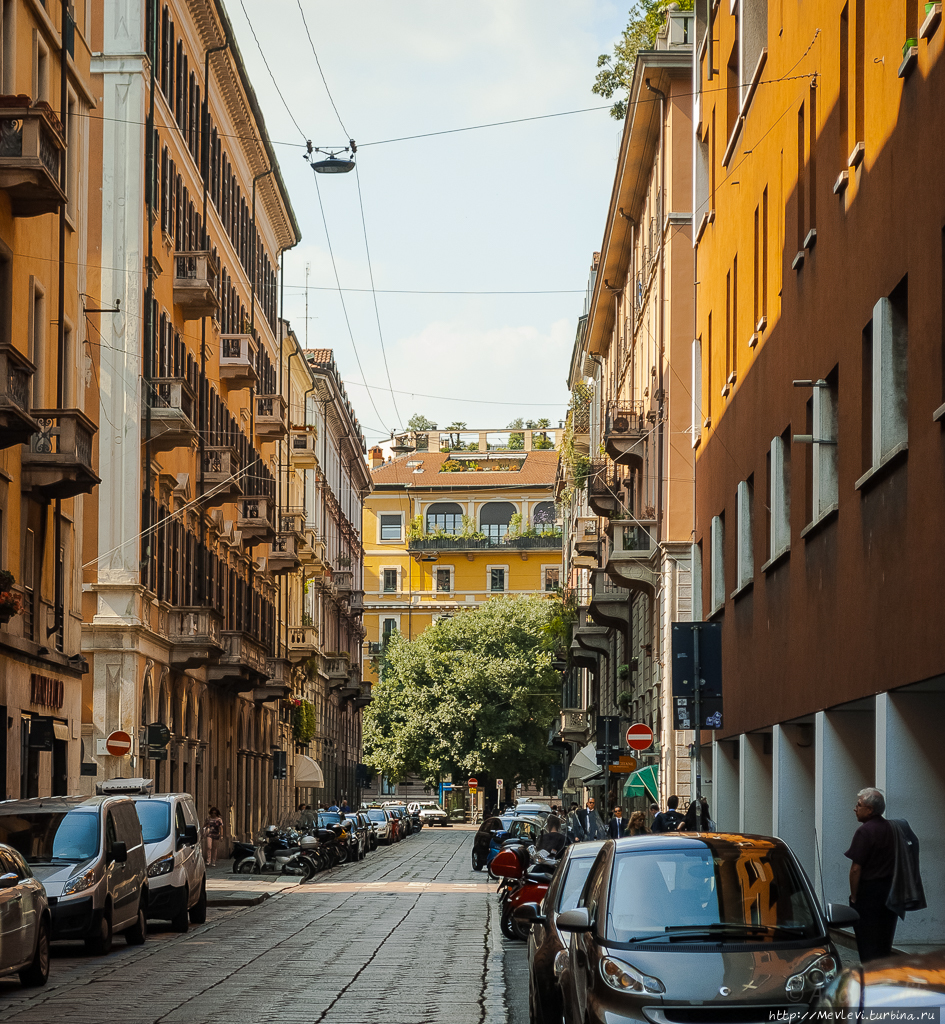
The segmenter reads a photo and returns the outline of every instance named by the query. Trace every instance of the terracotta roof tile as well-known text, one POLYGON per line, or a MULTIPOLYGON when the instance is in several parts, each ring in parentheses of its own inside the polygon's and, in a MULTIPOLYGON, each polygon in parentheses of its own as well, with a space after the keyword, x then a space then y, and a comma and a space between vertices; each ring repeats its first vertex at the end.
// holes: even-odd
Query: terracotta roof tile
POLYGON ((454 490, 461 488, 497 488, 550 487, 554 485, 558 461, 558 452, 554 450, 541 450, 524 453, 512 452, 511 456, 525 454, 523 467, 516 472, 479 471, 440 473, 440 467, 450 456, 443 453, 414 452, 394 459, 372 471, 375 488, 397 487, 409 484, 415 488, 454 490), (421 466, 407 464, 421 462, 421 466), (414 472, 422 467, 423 473, 414 472))
POLYGON ((305 353, 308 359, 317 363, 331 363, 333 356, 333 350, 329 348, 318 348, 316 349, 308 349, 305 353))

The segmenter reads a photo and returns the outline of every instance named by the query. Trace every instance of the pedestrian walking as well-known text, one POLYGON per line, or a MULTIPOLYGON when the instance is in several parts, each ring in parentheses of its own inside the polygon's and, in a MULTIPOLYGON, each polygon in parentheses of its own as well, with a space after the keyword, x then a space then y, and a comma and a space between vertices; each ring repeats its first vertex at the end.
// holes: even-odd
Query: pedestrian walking
POLYGON ((348 802, 346 798, 344 798, 340 807, 340 810, 345 813, 350 813, 350 807, 348 802))
POLYGON ((649 805, 648 812, 649 830, 652 830, 652 826, 655 819, 659 813, 659 806, 656 802, 649 805))
POLYGON ((645 835, 650 833, 650 829, 647 827, 646 818, 646 814, 642 811, 635 811, 630 816, 627 826, 627 830, 626 834, 630 836, 645 835))
POLYGON ((566 836, 560 831, 562 820, 552 813, 546 820, 546 830, 536 844, 536 851, 546 851, 558 857, 565 848, 567 844, 566 836))
POLYGON ((608 833, 610 838, 617 839, 621 838, 626 834, 627 824, 622 815, 622 808, 615 806, 612 818, 608 824, 608 833))
POLYGON ((891 893, 896 859, 896 835, 891 823, 883 816, 886 808, 884 795, 876 788, 866 788, 858 792, 854 813, 860 823, 844 856, 850 860, 850 905, 859 913, 859 920, 854 928, 859 956, 862 963, 891 955, 897 921, 897 914, 886 905, 891 893))
POLYGON ((714 823, 711 819, 707 801, 704 797, 699 801, 691 801, 685 817, 676 829, 681 832, 705 832, 714 831, 714 823))
POLYGON ((577 823, 577 835, 579 840, 593 841, 607 838, 607 829, 597 813, 595 799, 591 796, 587 801, 585 808, 578 809, 575 816, 577 823))
POLYGON ((684 818, 682 814, 678 812, 679 799, 678 795, 671 795, 667 801, 667 810, 656 815, 651 826, 652 833, 660 833, 677 831, 684 818))
POLYGON ((219 845, 223 838, 224 823, 220 810, 215 807, 210 807, 204 827, 206 842, 206 865, 211 867, 216 866, 219 845))

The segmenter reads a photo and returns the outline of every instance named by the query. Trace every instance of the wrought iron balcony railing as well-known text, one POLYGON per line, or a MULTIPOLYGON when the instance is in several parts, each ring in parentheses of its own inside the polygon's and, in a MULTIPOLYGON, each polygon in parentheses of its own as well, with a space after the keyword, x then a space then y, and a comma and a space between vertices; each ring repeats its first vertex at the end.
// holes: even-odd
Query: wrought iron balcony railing
POLYGON ((24 485, 52 499, 63 499, 89 493, 101 481, 92 468, 93 437, 98 428, 81 410, 32 410, 40 430, 31 435, 28 446, 24 448, 21 457, 24 485))
POLYGON ((30 383, 36 367, 11 344, 0 342, 0 450, 28 442, 31 436, 39 430, 39 425, 30 412, 30 383))
POLYGON ((225 334, 220 336, 220 347, 219 370, 220 379, 235 389, 242 389, 257 382, 258 376, 255 364, 256 354, 256 342, 250 334, 225 334))
POLYGON ((213 314, 219 308, 216 296, 217 260, 211 251, 176 252, 174 262, 173 302, 181 309, 185 320, 202 318, 213 314))
POLYGON ((61 165, 65 150, 61 122, 46 102, 31 104, 27 96, 0 97, 0 188, 9 196, 13 217, 30 217, 56 212, 63 206, 67 198, 60 185, 61 165))

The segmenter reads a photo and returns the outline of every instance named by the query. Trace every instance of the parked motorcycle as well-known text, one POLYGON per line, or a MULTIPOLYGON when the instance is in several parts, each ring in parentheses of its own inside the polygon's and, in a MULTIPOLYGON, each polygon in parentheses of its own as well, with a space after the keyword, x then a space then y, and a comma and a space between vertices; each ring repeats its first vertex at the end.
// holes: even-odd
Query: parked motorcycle
POLYGON ((547 892, 557 865, 557 857, 546 851, 537 851, 534 846, 516 845, 507 845, 498 853, 490 865, 492 873, 502 879, 498 889, 501 911, 500 925, 503 932, 509 939, 525 941, 529 933, 512 917, 514 909, 527 902, 540 904, 547 892))
POLYGON ((299 834, 292 830, 280 830, 276 825, 269 825, 263 831, 257 844, 237 843, 234 849, 240 848, 241 858, 234 857, 234 865, 233 869, 235 873, 273 873, 293 875, 304 874, 298 858, 300 848, 298 842, 299 834))

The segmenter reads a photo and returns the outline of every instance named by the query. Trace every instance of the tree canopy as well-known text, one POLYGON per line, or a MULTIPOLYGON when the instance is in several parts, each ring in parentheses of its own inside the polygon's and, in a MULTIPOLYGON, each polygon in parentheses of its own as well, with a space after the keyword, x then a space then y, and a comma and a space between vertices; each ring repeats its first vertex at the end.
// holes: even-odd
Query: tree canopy
POLYGON ((449 774, 459 779, 481 773, 507 780, 506 784, 543 779, 548 766, 559 757, 547 748, 548 730, 560 706, 560 676, 551 666, 552 655, 548 627, 556 602, 538 597, 500 598, 436 622, 412 641, 394 632, 382 657, 381 678, 373 687, 372 702, 364 712, 364 761, 395 782, 418 775, 431 787, 449 774))
MULTIPOLYGON (((667 9, 674 0, 637 0, 630 9, 628 23, 614 47, 612 55, 603 54, 598 57, 598 72, 591 92, 610 100, 616 93, 628 91, 631 85, 638 51, 653 48, 658 33, 664 22, 667 9)), ((621 121, 625 120, 627 109, 627 98, 619 98, 609 110, 612 117, 621 121)), ((677 8, 685 10, 693 10, 693 0, 675 0, 677 8)))
POLYGON ((436 422, 431 421, 422 414, 418 413, 410 417, 407 422, 407 426, 410 430, 419 431, 435 430, 437 426, 436 422))

